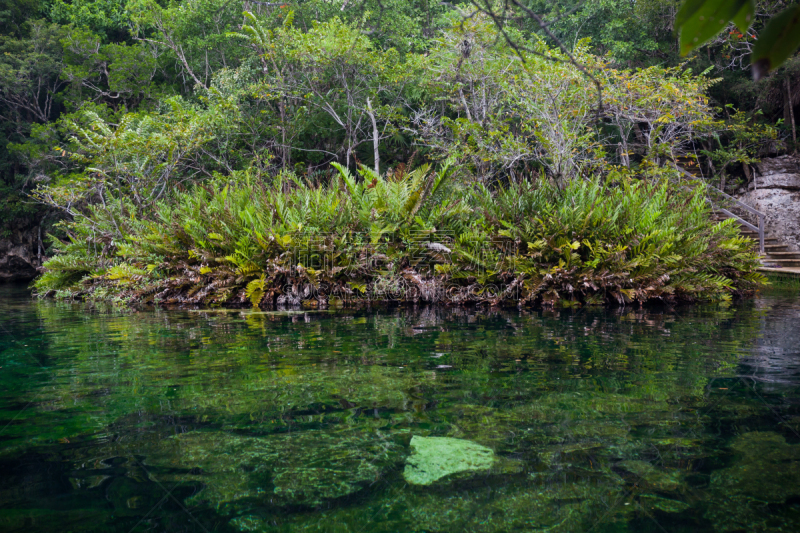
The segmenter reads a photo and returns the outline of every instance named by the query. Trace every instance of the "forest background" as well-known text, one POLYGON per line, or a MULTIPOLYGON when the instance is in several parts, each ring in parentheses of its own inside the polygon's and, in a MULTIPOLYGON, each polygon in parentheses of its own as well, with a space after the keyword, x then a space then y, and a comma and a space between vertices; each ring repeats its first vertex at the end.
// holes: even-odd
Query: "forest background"
MULTIPOLYGON (((37 224, 54 236, 40 248, 80 246, 83 260, 50 268, 61 273, 40 286, 59 289, 87 276, 125 282, 142 281, 177 250, 130 248, 152 229, 135 228, 136 223, 149 220, 167 227, 182 194, 207 201, 193 215, 209 216, 209 206, 226 187, 276 187, 283 193, 330 190, 331 181, 371 199, 362 205, 362 230, 388 234, 418 218, 472 217, 458 205, 474 205, 481 193, 438 189, 447 179, 475 187, 522 187, 530 175, 545 178, 536 209, 570 195, 609 193, 590 176, 620 185, 644 176, 652 190, 638 192, 651 199, 673 173, 675 161, 688 161, 723 189, 734 190, 751 179, 751 165, 761 157, 796 150, 795 108, 800 101, 800 60, 795 56, 765 80, 752 81, 748 59, 759 33, 770 18, 796 2, 758 1, 753 25, 744 33, 732 26, 684 58, 679 53, 675 22, 680 3, 670 0, 532 1, 497 16, 509 3, 378 0, 313 0, 282 3, 233 0, 160 1, 150 0, 3 1, 0 5, 0 110, 0 232, 37 224), (423 206, 423 198, 437 192, 453 201, 437 198, 440 211, 423 206), (385 224, 376 226, 376 208, 386 210, 385 224), (547 26, 536 24, 531 12, 541 16, 547 26)), ((244 259, 226 261, 252 301, 265 285, 250 250, 244 259)), ((505 215, 489 216, 487 204, 481 214, 497 235, 528 244, 527 258, 538 253, 532 235, 511 235, 521 221, 505 215)), ((204 228, 200 237, 182 223, 180 232, 159 238, 177 242, 189 235, 195 248, 212 248, 230 236, 204 228)), ((274 190, 261 207, 277 212, 284 229, 281 239, 309 221, 288 221, 275 206, 274 190)), ((195 278, 211 265, 195 251, 181 259, 195 278)), ((615 299, 642 298, 644 288, 620 287, 615 299)), ((672 189, 660 209, 685 201, 672 189)), ((209 252, 212 257, 236 257, 237 247, 209 252)), ((556 243, 546 245, 559 251, 550 263, 571 259, 556 243)), ((281 255, 251 238, 269 258, 281 255)), ((276 222, 261 221, 274 239, 276 222)), ((414 231, 431 233, 422 218, 414 231)), ((566 235, 571 250, 582 240, 566 235)), ((649 270, 646 285, 659 277, 649 270)))

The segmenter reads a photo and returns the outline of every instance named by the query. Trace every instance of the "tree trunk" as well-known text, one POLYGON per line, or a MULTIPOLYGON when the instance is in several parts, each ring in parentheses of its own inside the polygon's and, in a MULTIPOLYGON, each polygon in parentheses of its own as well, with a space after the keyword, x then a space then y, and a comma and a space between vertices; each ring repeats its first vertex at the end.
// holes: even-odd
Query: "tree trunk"
POLYGON ((649 147, 649 144, 646 139, 638 123, 633 122, 633 130, 636 138, 639 143, 645 146, 649 147))
POLYGON ((285 108, 286 104, 283 96, 279 102, 279 109, 281 120, 282 163, 283 170, 286 170, 291 163, 290 160, 290 150, 286 142, 286 110, 285 108))
POLYGON ((370 117, 372 123, 373 129, 373 138, 374 160, 374 168, 376 175, 380 176, 380 172, 379 139, 379 134, 376 119, 372 108, 370 99, 367 97, 367 111, 370 117))
POLYGON ((625 132, 622 126, 618 124, 618 128, 620 133, 621 143, 619 143, 620 149, 620 159, 622 165, 628 168, 630 167, 629 149, 627 139, 627 132, 625 132))
POLYGON ((793 143, 797 142, 796 128, 793 105, 793 99, 791 89, 791 83, 788 77, 785 82, 787 97, 788 112, 788 116, 787 118, 791 126, 793 143))
POLYGON ((472 117, 466 100, 462 89, 460 88, 459 87, 459 92, 465 111, 467 118, 469 122, 472 122, 472 117))

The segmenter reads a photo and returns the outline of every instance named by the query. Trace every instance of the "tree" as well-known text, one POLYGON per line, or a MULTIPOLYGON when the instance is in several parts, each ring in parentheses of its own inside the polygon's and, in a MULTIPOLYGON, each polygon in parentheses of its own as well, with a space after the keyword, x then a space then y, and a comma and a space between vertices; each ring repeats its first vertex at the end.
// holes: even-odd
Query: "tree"
POLYGON ((719 188, 724 191, 726 187, 729 174, 730 167, 734 165, 740 165, 748 182, 753 174, 750 165, 759 162, 760 158, 772 151, 780 145, 776 128, 756 121, 758 113, 750 114, 740 111, 734 111, 727 123, 721 125, 710 140, 708 149, 701 152, 710 159, 710 167, 719 178, 719 188))
POLYGON ((0 37, 0 125, 0 234, 13 224, 24 225, 35 224, 43 211, 26 196, 34 184, 34 176, 29 175, 24 164, 9 148, 25 140, 37 124, 42 125, 55 118, 60 108, 60 91, 67 84, 61 77, 64 67, 62 47, 59 40, 66 34, 61 27, 41 21, 29 21, 15 26, 15 31, 0 37))
POLYGON ((207 89, 215 72, 224 68, 236 68, 242 61, 241 49, 227 36, 231 32, 237 30, 242 22, 242 0, 192 0, 171 3, 164 8, 154 0, 134 0, 126 7, 134 27, 134 38, 139 41, 154 44, 169 52, 175 62, 176 71, 184 92, 190 92, 194 85, 207 89))
POLYGON ((0 37, 0 101, 3 105, 3 118, 22 126, 23 122, 35 121, 43 123, 52 118, 57 102, 58 91, 66 84, 60 77, 64 66, 62 49, 60 41, 65 32, 61 27, 41 21, 29 22, 26 38, 0 37))
POLYGON ((622 154, 629 156, 636 153, 657 164, 684 154, 696 140, 708 134, 714 126, 713 113, 706 94, 713 81, 703 76, 696 76, 689 70, 683 71, 679 68, 650 67, 633 71, 605 69, 603 77, 606 96, 604 114, 617 131, 622 145, 622 154))
POLYGON ((105 103, 116 108, 134 108, 154 92, 153 81, 158 75, 160 61, 163 51, 150 43, 138 42, 131 45, 124 43, 103 44, 99 36, 81 29, 72 29, 62 40, 65 56, 65 67, 61 78, 70 82, 71 88, 67 96, 77 109, 87 102, 105 103))
MULTIPOLYGON (((248 39, 258 49, 265 77, 259 89, 265 95, 275 92, 280 95, 281 121, 285 132, 287 119, 285 108, 288 102, 292 102, 295 108, 313 109, 326 115, 341 132, 343 138, 342 145, 327 151, 340 157, 347 167, 351 164, 355 150, 362 144, 371 141, 376 149, 379 141, 391 134, 391 123, 403 84, 403 76, 399 66, 400 58, 393 48, 385 51, 375 49, 369 39, 356 28, 335 18, 327 22, 316 24, 307 33, 295 28, 290 20, 281 28, 267 30, 253 14, 247 14, 251 24, 244 26, 248 39), (383 128, 379 129, 378 122, 382 122, 383 128)), ((378 152, 374 151, 377 166, 378 152)))

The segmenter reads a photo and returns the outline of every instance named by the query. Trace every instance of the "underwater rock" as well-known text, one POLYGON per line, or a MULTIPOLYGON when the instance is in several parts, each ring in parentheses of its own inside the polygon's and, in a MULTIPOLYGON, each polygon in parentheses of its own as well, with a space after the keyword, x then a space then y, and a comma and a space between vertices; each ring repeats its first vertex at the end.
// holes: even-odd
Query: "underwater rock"
POLYGON ((412 455, 408 459, 403 475, 408 483, 416 485, 429 485, 438 480, 455 473, 488 471, 495 463, 495 455, 491 449, 467 440, 444 437, 424 437, 414 436, 411 440, 412 455))
POLYGON ((520 531, 561 533, 588 531, 600 516, 604 516, 604 520, 611 523, 616 522, 632 512, 632 507, 621 505, 612 510, 601 502, 618 501, 622 496, 621 487, 615 484, 607 484, 596 481, 576 481, 560 482, 552 478, 548 484, 540 486, 538 490, 522 490, 510 487, 506 490, 500 490, 492 502, 474 511, 467 530, 484 533, 504 533, 512 531, 520 531))
POLYGON ((653 509, 668 513, 679 513, 691 508, 690 504, 677 500, 665 498, 656 495, 648 494, 644 494, 639 497, 640 504, 646 509, 653 509))
MULTIPOLYGON (((324 432, 309 431, 292 434, 284 434, 255 437, 216 433, 192 432, 179 435, 173 438, 172 448, 147 459, 150 465, 180 469, 180 473, 172 474, 173 480, 201 482, 205 485, 204 489, 192 498, 192 504, 206 501, 216 509, 233 503, 237 508, 249 501, 268 501, 277 505, 296 505, 317 506, 326 500, 341 497, 355 492, 379 478, 385 468, 394 462, 399 446, 379 432, 365 431, 324 432)), ((159 475, 161 481, 168 480, 159 475)))
MULTIPOLYGON (((354 460, 351 456, 324 466, 302 465, 292 465, 278 469, 273 479, 274 488, 272 492, 284 500, 296 504, 303 504, 313 506, 320 504, 324 500, 345 496, 359 490, 365 485, 380 478, 382 469, 367 461, 354 460)), ((326 464, 329 458, 324 458, 326 464)))
POLYGON ((635 475, 652 488, 662 491, 674 491, 679 489, 682 485, 682 473, 675 471, 666 471, 658 468, 647 462, 638 460, 626 460, 615 465, 635 475))
MULTIPOLYGON (((437 532, 460 531, 475 533, 541 532, 558 533, 569 533, 588 530, 600 518, 607 523, 621 523, 635 512, 635 506, 617 505, 609 510, 608 503, 617 501, 625 495, 621 487, 596 481, 564 480, 559 476, 540 485, 525 482, 493 485, 491 490, 460 490, 453 487, 441 487, 442 490, 410 490, 407 486, 393 485, 370 500, 369 515, 371 529, 380 533, 411 532, 437 532)), ((231 521, 231 526, 241 531, 268 531, 278 533, 294 533, 298 531, 357 533, 364 530, 365 510, 362 505, 328 507, 315 513, 294 514, 290 516, 246 515, 231 521)))
POLYGON ((730 447, 737 453, 738 460, 728 468, 713 473, 711 477, 711 485, 772 503, 784 502, 788 497, 800 495, 800 486, 797 482, 800 477, 800 445, 788 445, 782 435, 771 432, 750 432, 737 437, 730 447))
POLYGON ((236 530, 244 532, 260 532, 268 530, 271 526, 263 519, 255 515, 245 515, 233 519, 228 523, 236 530))
POLYGON ((473 405, 464 404, 453 407, 457 415, 451 422, 451 429, 446 436, 454 438, 470 440, 499 451, 507 447, 509 443, 516 436, 527 432, 528 428, 520 427, 527 423, 508 416, 503 412, 493 408, 480 405, 473 405))
POLYGON ((788 445, 782 435, 772 432, 752 432, 743 434, 736 438, 730 446, 736 453, 736 459, 729 467, 714 472, 711 476, 710 490, 712 502, 704 516, 713 522, 717 531, 800 531, 800 516, 777 516, 767 504, 781 504, 790 498, 800 496, 800 485, 796 484, 800 476, 800 445, 788 445))

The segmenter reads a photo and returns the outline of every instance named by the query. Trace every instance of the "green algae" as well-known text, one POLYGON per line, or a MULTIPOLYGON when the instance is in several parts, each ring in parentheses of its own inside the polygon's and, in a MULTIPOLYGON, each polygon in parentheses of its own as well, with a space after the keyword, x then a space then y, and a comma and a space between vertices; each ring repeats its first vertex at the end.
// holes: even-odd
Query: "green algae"
POLYGON ((365 530, 365 519, 369 520, 369 529, 376 532, 394 533, 400 531, 444 531, 484 533, 506 533, 512 531, 550 531, 554 533, 567 533, 590 528, 594 517, 604 513, 606 523, 621 523, 634 512, 634 507, 622 505, 625 495, 618 486, 594 482, 567 483, 557 480, 550 480, 532 488, 514 484, 501 486, 491 491, 463 491, 445 492, 429 490, 415 490, 394 486, 383 494, 383 498, 372 507, 366 518, 362 508, 346 506, 320 510, 315 517, 293 516, 280 520, 257 514, 245 514, 231 520, 230 525, 240 531, 265 531, 290 532, 299 530, 313 532, 357 533, 365 530), (620 503, 609 510, 608 504, 620 503))
POLYGON ((711 476, 710 492, 715 502, 705 513, 705 517, 714 522, 718 530, 724 532, 746 529, 750 531, 797 531, 800 524, 800 513, 792 506, 780 508, 788 499, 800 496, 800 444, 788 444, 783 436, 774 432, 749 432, 738 436, 730 445, 734 458, 732 464, 726 468, 715 471, 711 476))
POLYGON ((639 503, 647 509, 656 510, 668 513, 681 513, 691 508, 691 504, 681 501, 662 497, 650 494, 644 494, 639 496, 639 503))
POLYGON ((490 470, 495 463, 495 456, 492 450, 471 441, 444 437, 425 437, 413 436, 410 444, 412 453, 408 458, 403 474, 404 479, 409 483, 415 485, 429 485, 445 477, 466 472, 478 472, 490 470))
POLYGON ((349 495, 380 478, 384 469, 397 461, 398 445, 379 433, 354 430, 332 433, 308 432, 252 437, 213 432, 193 432, 175 436, 169 446, 163 447, 147 459, 148 466, 168 467, 180 473, 160 475, 160 481, 204 483, 204 489, 193 497, 190 503, 206 502, 216 508, 236 508, 246 506, 247 502, 268 500, 279 505, 295 505, 316 506, 327 500, 349 495))
POLYGON ((645 487, 661 491, 677 491, 683 484, 684 473, 680 470, 659 468, 647 462, 639 460, 628 460, 617 463, 616 467, 622 469, 635 475, 640 483, 645 487))

